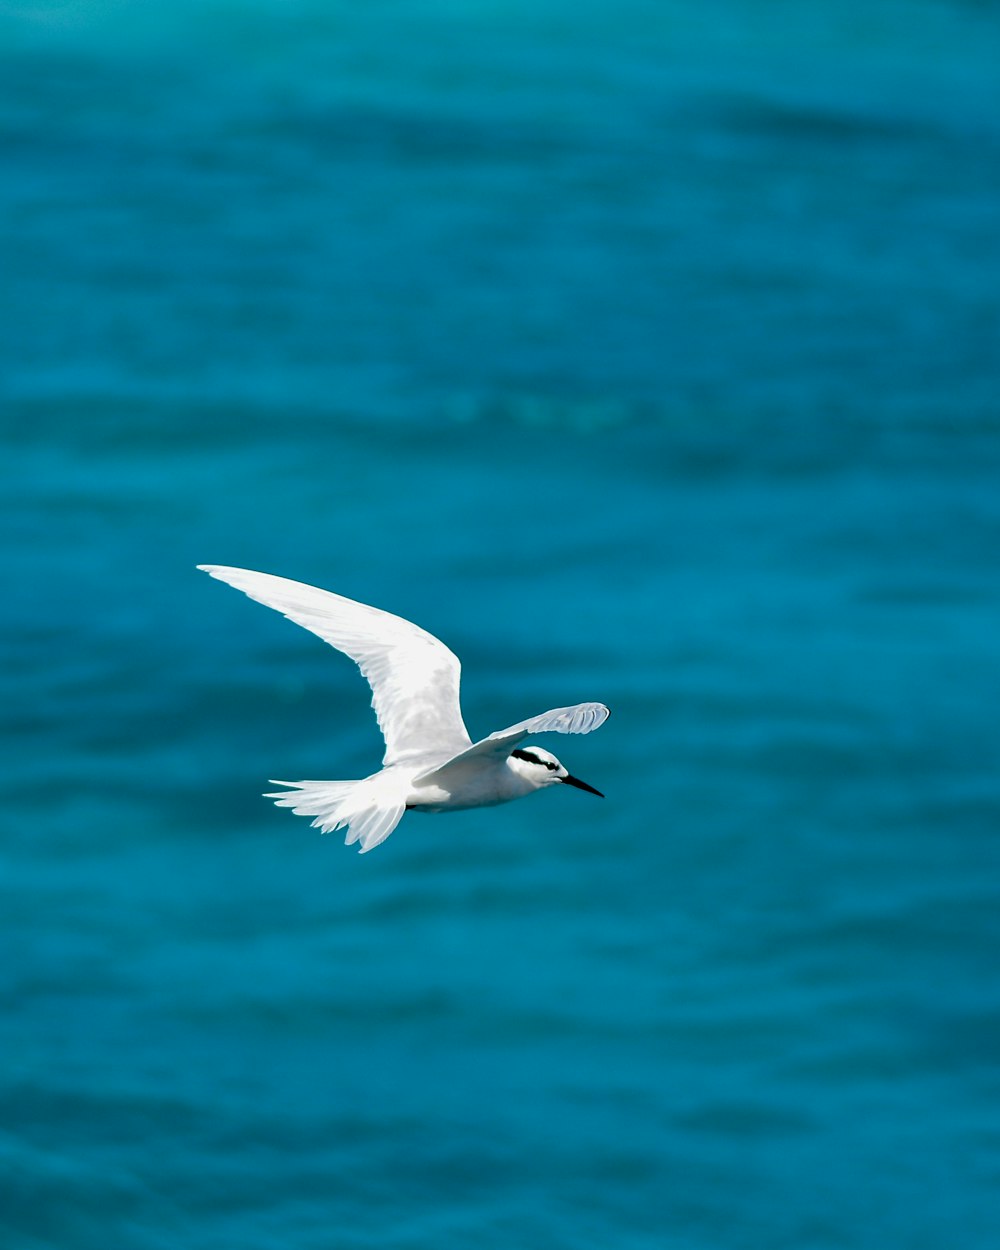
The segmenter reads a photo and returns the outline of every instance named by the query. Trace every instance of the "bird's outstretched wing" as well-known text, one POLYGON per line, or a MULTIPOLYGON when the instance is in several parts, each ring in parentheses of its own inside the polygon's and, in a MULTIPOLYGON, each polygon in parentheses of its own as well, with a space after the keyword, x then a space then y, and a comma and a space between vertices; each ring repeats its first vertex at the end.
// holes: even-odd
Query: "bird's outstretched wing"
POLYGON ((433 750, 461 752, 471 741, 461 716, 459 699, 460 663, 456 656, 434 636, 402 618, 309 585, 273 575, 223 566, 199 565, 201 570, 241 591, 258 602, 276 610, 352 658, 372 687, 374 708, 386 745, 384 767, 433 750))
POLYGON ((611 713, 604 704, 591 702, 548 711, 496 732, 468 747, 445 763, 417 776, 414 780, 419 782, 471 759, 495 758, 503 759, 524 739, 545 732, 556 732, 570 734, 582 734, 589 733, 601 726, 611 713))

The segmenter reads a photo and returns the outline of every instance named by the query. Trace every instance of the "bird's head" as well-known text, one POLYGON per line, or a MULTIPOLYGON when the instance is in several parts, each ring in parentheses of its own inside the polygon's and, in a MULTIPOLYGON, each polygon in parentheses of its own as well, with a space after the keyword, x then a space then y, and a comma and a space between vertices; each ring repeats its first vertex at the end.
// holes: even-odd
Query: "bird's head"
POLYGON ((554 755, 539 747, 530 746, 513 750, 508 760, 508 765, 516 774, 532 784, 536 790, 557 783, 563 783, 602 797, 602 793, 590 785, 571 776, 554 755))

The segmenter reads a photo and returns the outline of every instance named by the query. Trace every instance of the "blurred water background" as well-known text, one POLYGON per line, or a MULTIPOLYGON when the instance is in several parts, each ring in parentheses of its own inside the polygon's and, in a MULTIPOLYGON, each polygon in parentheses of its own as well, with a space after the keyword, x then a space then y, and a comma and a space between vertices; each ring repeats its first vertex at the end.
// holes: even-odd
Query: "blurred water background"
POLYGON ((0 4, 4 784, 0 889, 0 1232, 10 1250, 382 1248, 817 1250, 995 1246, 1000 1212, 1000 751, 997 746, 1000 517, 1000 79, 997 5, 958 0, 758 2, 178 0, 166 5, 30 1, 0 4), (407 820, 378 852, 361 858, 258 797, 267 777, 362 777, 382 754, 364 683, 351 664, 284 620, 193 571, 196 561, 241 564, 310 581, 405 615, 442 636, 464 658, 464 708, 474 736, 569 701, 605 700, 613 719, 594 737, 545 742, 608 800, 566 791, 491 811, 407 820))

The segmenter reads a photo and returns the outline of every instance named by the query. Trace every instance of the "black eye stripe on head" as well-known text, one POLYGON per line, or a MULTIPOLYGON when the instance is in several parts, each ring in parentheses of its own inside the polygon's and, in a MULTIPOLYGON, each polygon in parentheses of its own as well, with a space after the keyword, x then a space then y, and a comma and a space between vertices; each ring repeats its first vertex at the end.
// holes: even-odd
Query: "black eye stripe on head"
POLYGON ((531 752, 520 749, 516 749, 511 752, 512 757, 518 758, 540 766, 544 766, 551 771, 556 770, 557 764, 548 761, 544 761, 531 752))

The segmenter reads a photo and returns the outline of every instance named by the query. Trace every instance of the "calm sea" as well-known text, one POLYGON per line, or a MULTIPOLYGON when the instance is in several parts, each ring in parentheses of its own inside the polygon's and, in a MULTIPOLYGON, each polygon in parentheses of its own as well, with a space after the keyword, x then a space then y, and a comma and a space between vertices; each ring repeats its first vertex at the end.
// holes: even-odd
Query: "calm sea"
POLYGON ((448 2, 34 0, 0 4, 0 370, 4 770, 0 886, 0 1241, 13 1250, 987 1250, 1000 1228, 1000 38, 996 4, 938 0, 448 2), (474 736, 566 702, 603 700, 614 715, 597 735, 544 743, 608 798, 551 792, 502 809, 407 819, 379 851, 362 858, 259 798, 268 777, 358 777, 378 767, 381 749, 364 682, 347 659, 193 569, 196 562, 234 563, 307 580, 417 620, 463 656, 465 714, 474 736))

